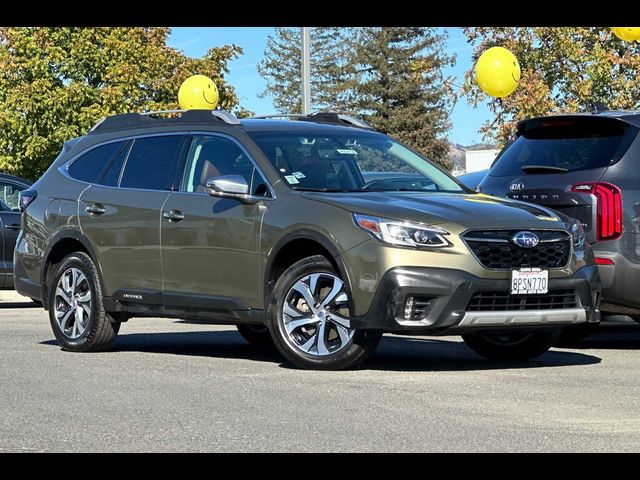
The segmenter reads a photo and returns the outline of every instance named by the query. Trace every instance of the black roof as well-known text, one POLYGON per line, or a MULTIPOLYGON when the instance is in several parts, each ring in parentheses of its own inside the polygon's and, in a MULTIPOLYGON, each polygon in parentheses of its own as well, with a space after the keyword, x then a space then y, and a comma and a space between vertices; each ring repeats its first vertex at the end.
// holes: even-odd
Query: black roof
POLYGON ((288 116, 268 118, 251 118, 239 120, 231 113, 218 110, 188 110, 186 111, 176 111, 140 113, 131 113, 109 116, 103 119, 92 128, 89 134, 101 134, 113 131, 125 130, 137 128, 148 128, 181 126, 190 125, 188 126, 242 128, 248 131, 293 131, 314 131, 332 129, 371 130, 366 124, 356 119, 330 112, 321 112, 306 116, 288 116), (161 115, 174 114, 170 117, 161 115))
POLYGON ((613 118, 621 120, 637 127, 640 127, 640 110, 603 110, 596 113, 583 112, 575 113, 564 113, 528 118, 517 123, 520 125, 534 120, 551 119, 573 117, 578 117, 582 118, 586 117, 599 118, 613 118))
POLYGON ((27 186, 31 186, 32 182, 28 180, 21 177, 19 177, 7 174, 0 173, 0 180, 6 180, 21 184, 27 186))

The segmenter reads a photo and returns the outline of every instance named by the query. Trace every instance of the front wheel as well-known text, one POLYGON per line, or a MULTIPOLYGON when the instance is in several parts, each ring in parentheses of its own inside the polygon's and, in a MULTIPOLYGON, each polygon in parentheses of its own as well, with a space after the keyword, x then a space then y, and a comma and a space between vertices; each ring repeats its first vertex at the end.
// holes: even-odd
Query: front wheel
POLYGON ((299 368, 325 370, 335 370, 352 368, 369 357, 380 341, 381 332, 368 330, 358 330, 351 328, 349 306, 349 293, 345 284, 330 262, 324 256, 312 256, 299 261, 287 269, 278 279, 271 293, 268 311, 268 323, 274 343, 277 348, 288 361, 299 368))
POLYGON ((524 361, 532 359, 539 356, 548 351, 551 346, 557 341, 560 332, 555 330, 554 331, 536 332, 529 332, 497 334, 474 334, 462 335, 463 341, 476 353, 490 360, 505 361, 524 361))

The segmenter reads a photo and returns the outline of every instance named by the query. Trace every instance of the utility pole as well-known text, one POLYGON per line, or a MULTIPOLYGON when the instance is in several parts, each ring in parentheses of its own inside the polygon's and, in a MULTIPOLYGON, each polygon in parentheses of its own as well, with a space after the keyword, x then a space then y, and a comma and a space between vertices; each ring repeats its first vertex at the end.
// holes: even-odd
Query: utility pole
POLYGON ((302 114, 308 116, 311 112, 311 97, 310 74, 310 27, 302 27, 302 71, 302 114))

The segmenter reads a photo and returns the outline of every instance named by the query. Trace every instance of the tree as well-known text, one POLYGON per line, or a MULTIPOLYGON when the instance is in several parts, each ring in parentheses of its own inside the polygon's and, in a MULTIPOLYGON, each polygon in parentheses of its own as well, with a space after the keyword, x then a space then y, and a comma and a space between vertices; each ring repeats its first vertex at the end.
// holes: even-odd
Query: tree
MULTIPOLYGON (((349 111, 349 86, 351 79, 348 61, 351 45, 352 29, 329 27, 310 28, 311 98, 312 111, 326 110, 337 111, 349 111)), ((301 114, 301 28, 276 28, 274 34, 268 37, 263 60, 258 64, 258 71, 267 81, 267 86, 261 96, 273 95, 274 99, 274 106, 279 113, 301 114)))
POLYGON ((397 138, 447 168, 451 168, 451 161, 448 157, 449 144, 445 136, 450 128, 449 114, 455 99, 451 78, 444 77, 443 68, 454 63, 455 57, 445 54, 445 34, 437 34, 434 28, 416 27, 366 27, 359 30, 357 40, 354 44, 354 56, 352 60, 356 74, 356 81, 352 82, 354 106, 373 127, 397 138))
POLYGON ((241 49, 233 45, 210 49, 202 59, 193 59, 166 45, 169 28, 60 28, 22 27, 0 29, 0 170, 34 179, 41 175, 58 153, 65 140, 84 134, 101 117, 112 114, 177 108, 177 92, 183 80, 193 74, 200 73, 213 78, 220 92, 219 108, 238 110, 238 99, 233 88, 224 81, 228 62, 242 53, 241 49))
MULTIPOLYGON (((513 94, 501 100, 489 98, 489 107, 496 116, 493 120, 484 124, 481 131, 486 139, 496 139, 503 144, 514 134, 516 122, 526 118, 553 113, 590 111, 593 102, 600 102, 612 109, 637 109, 640 101, 640 43, 621 41, 613 35, 608 27, 482 27, 464 29, 468 40, 475 48, 474 58, 477 59, 484 50, 492 46, 499 45, 511 50, 520 62, 522 76, 518 87, 513 94)), ((475 83, 472 69, 466 75, 464 90, 467 97, 474 106, 488 99, 475 83)))

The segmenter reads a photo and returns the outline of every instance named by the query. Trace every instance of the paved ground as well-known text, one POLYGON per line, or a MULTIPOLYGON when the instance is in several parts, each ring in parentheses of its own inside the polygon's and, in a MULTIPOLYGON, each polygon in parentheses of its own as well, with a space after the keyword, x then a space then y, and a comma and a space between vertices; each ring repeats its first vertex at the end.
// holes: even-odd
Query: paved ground
POLYGON ((640 325, 613 325, 573 348, 556 349, 526 366, 502 366, 484 361, 468 350, 458 337, 428 338, 386 336, 373 358, 359 370, 343 372, 304 372, 287 367, 276 354, 261 353, 245 343, 233 328, 158 319, 134 319, 124 325, 111 353, 77 354, 62 352, 54 341, 45 312, 6 294, 0 297, 0 451, 464 451, 639 451, 640 443, 640 325))

